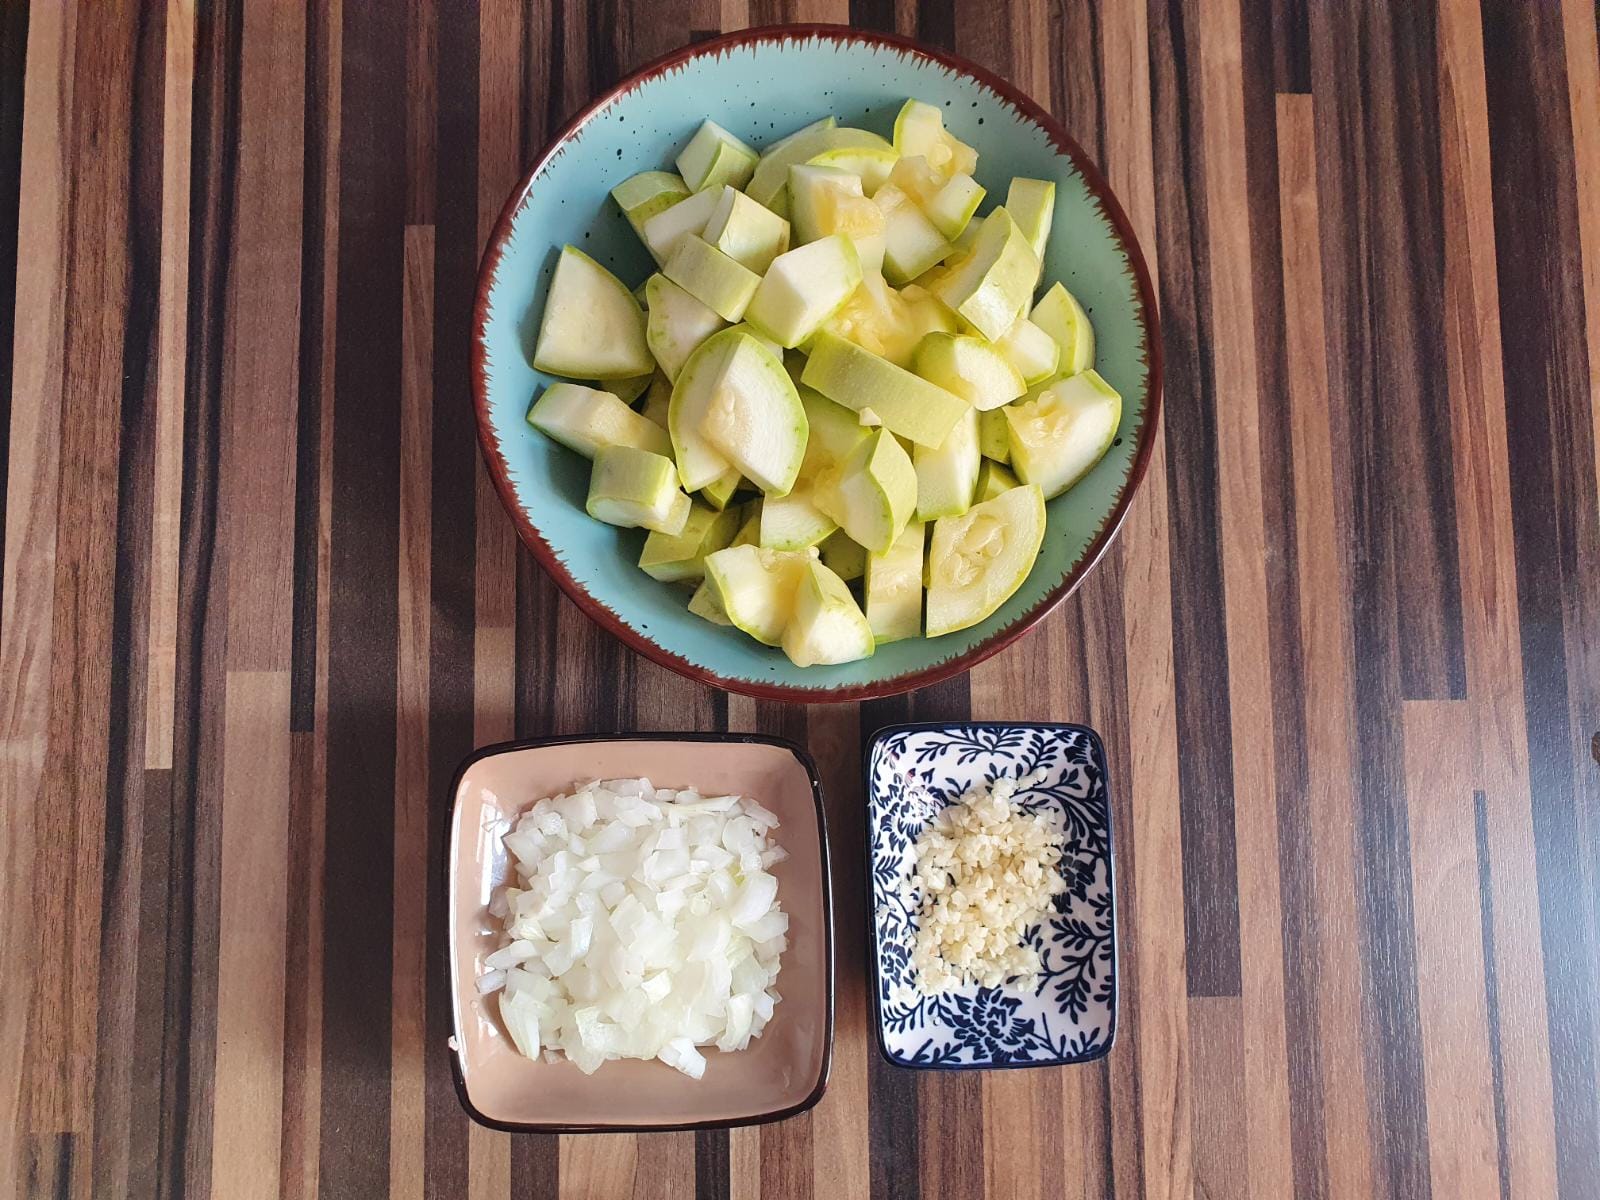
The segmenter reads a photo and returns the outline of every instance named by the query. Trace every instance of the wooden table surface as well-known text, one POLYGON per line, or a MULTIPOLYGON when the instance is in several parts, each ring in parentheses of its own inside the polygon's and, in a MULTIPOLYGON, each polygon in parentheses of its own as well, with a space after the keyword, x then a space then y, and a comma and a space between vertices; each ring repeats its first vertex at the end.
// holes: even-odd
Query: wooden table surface
POLYGON ((6 463, 0 716, 0 1181, 35 1196, 754 1198, 1184 1196, 1595 1197, 1600 1191, 1600 698, 1600 65, 1592 0, 1286 3, 1252 0, 773 3, 691 0, 259 3, 7 3, 0 7, 0 463, 6 463), (917 35, 1004 74, 1054 111, 1110 174, 1160 281, 1167 379, 1165 436, 1120 540, 1084 588, 1014 648, 953 683, 858 707, 757 704, 692 684, 631 655, 590 625, 530 563, 484 478, 466 408, 469 308, 480 245, 507 191, 551 131, 598 89, 686 39, 786 18, 849 22, 917 35), (450 771, 474 745, 522 733, 679 728, 771 730, 807 742, 824 768, 833 823, 841 937, 836 1048, 831 1089, 811 1115, 757 1130, 631 1137, 509 1137, 468 1126, 448 1080, 439 862, 450 771), (1086 720, 1104 732, 1117 799, 1122 1025, 1109 1059, 1080 1069, 921 1075, 887 1067, 870 1043, 863 969, 859 744, 889 721, 973 716, 1086 720))

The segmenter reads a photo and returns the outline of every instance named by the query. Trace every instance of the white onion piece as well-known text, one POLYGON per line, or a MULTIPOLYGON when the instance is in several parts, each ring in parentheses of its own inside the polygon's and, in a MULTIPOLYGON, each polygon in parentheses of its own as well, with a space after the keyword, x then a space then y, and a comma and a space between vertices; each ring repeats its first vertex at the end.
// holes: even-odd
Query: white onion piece
POLYGON ((501 1015, 519 1053, 553 1062, 564 1056, 588 1073, 614 1058, 657 1058, 693 1078, 701 1078, 707 1062, 696 1046, 714 1045, 724 1053, 745 1049, 771 1019, 789 920, 777 901, 778 881, 768 870, 788 856, 768 839, 777 817, 750 799, 729 795, 706 797, 692 790, 655 788, 648 779, 587 782, 570 793, 538 801, 503 835, 516 877, 491 903, 491 914, 503 919, 508 941, 484 959, 479 991, 501 990, 501 1015))

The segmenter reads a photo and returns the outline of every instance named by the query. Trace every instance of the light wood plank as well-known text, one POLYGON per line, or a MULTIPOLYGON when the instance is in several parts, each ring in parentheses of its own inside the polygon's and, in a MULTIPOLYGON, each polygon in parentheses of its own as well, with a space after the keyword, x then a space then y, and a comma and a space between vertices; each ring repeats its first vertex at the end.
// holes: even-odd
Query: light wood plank
POLYGON ((46 758, 52 654, 65 298, 66 195, 72 172, 70 136, 76 9, 51 4, 30 15, 24 95, 19 245, 12 352, 14 367, 6 502, 3 583, 0 587, 0 897, 0 1181, 21 1180, 29 1157, 26 1089, 33 1087, 33 1067, 25 1053, 34 970, 33 886, 36 850, 33 798, 39 794, 46 758))
POLYGON ((849 0, 786 0, 783 20, 787 23, 849 24, 851 20, 849 0))
MULTIPOLYGON (((478 620, 474 643, 474 744, 482 745, 511 738, 514 726, 515 624, 488 624, 484 614, 507 602, 503 593, 514 590, 514 575, 502 574, 504 566, 485 546, 484 468, 479 461, 477 608, 478 620)), ((511 1136, 473 1123, 469 1133, 469 1200, 504 1200, 511 1190, 511 1136)), ((499 512, 486 514, 498 518, 499 512)))
POLYGON ((1054 6, 1046 0, 1011 0, 1007 14, 1007 24, 1010 41, 1011 70, 1008 75, 1010 81, 1046 108, 1052 108, 1050 72, 1052 50, 1050 32, 1054 6))
POLYGON ((729 1200, 761 1200, 761 1152, 760 1129, 756 1127, 742 1127, 729 1130, 729 1200))
POLYGON ((995 1071, 982 1079, 982 1099, 984 1194, 997 1200, 1059 1200, 1070 1195, 1082 1195, 1082 1179, 1075 1179, 1076 1187, 1068 1191, 1064 1180, 1078 1173, 1077 1155, 1067 1155, 1066 1146, 1077 1131, 1064 1119, 1061 1082, 1054 1071, 995 1071))
POLYGON ((195 12, 194 0, 177 0, 167 9, 162 130, 161 252, 156 367, 157 376, 150 550, 145 715, 145 763, 151 769, 171 768, 172 754, 178 601, 178 579, 189 280, 188 263, 192 104, 194 76, 195 12))
POLYGON ((1473 756, 1460 754, 1461 730, 1472 726, 1470 705, 1453 702, 1406 703, 1403 722, 1421 1026, 1432 1191, 1437 1196, 1489 1196, 1500 1189, 1484 978, 1486 966, 1481 938, 1473 935, 1480 902, 1478 853, 1473 805, 1473 756))
POLYGON ((124 300, 134 283, 136 215, 125 199, 135 180, 133 112, 119 102, 136 73, 137 24, 129 13, 108 13, 72 45, 72 122, 64 137, 71 183, 62 183, 64 266, 59 302, 67 316, 58 362, 60 399, 56 535, 52 562, 54 581, 46 747, 39 791, 17 801, 35 807, 32 919, 36 944, 27 1054, 32 1066, 29 1120, 38 1134, 68 1132, 65 1195, 87 1195, 92 1183, 96 1083, 111 1049, 102 1045, 98 1001, 107 962, 99 943, 106 878, 105 836, 120 805, 108 804, 112 749, 108 723, 114 718, 115 598, 119 464, 124 401, 135 402, 132 381, 121 367, 133 332, 124 300), (95 930, 95 937, 61 939, 53 930, 95 930), (91 235, 97 252, 86 256, 77 249, 91 235))
MULTIPOLYGON (((1225 1200, 1255 1196, 1293 1196, 1292 1180, 1284 1192, 1262 1192, 1255 1187, 1250 1172, 1252 1156, 1259 1153, 1250 1130, 1255 1100, 1247 1091, 1245 1002, 1233 997, 1190 997, 1188 1008, 1196 1094, 1206 1099, 1194 1106, 1195 1132, 1195 1195, 1210 1200, 1225 1200)), ((1283 1134, 1287 1150, 1287 1130, 1283 1134)))
POLYGON ((638 1139, 634 1134, 592 1134, 581 1136, 564 1136, 559 1139, 559 1200, 616 1200, 636 1195, 634 1189, 638 1139))
POLYGON ((1352 644, 1346 600, 1349 593, 1336 505, 1329 417, 1312 99, 1306 95, 1279 95, 1277 103, 1280 211, 1285 289, 1285 320, 1292 420, 1293 466, 1307 721, 1307 762, 1311 793, 1308 809, 1319 818, 1313 845, 1319 940, 1319 1038, 1325 1097, 1323 1108, 1330 1194, 1341 1197, 1369 1195, 1372 1185, 1361 1005, 1360 927, 1353 881, 1355 820, 1351 662, 1352 644))
POLYGON ((283 1094, 284 926, 286 909, 287 801, 290 785, 288 671, 229 671, 227 676, 223 728, 224 753, 221 850, 221 937, 218 952, 217 1038, 211 1176, 214 1193, 244 1199, 278 1197, 283 1094))
POLYGON ((694 1200, 696 1187, 694 1134, 690 1131, 636 1135, 636 1152, 632 1200, 694 1200))

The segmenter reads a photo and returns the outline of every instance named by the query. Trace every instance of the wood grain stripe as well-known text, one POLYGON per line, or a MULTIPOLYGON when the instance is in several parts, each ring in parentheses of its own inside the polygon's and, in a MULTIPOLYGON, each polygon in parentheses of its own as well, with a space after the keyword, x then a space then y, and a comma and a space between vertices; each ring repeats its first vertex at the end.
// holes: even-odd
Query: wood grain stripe
MULTIPOLYGON (((790 1120, 761 1126, 759 1130, 760 1161, 759 1166, 760 1194, 763 1200, 811 1200, 817 1151, 812 1112, 790 1120)), ((782 737, 803 745, 807 743, 810 725, 809 710, 804 706, 759 700, 755 706, 755 726, 758 732, 782 737)))
POLYGON ((278 254, 277 247, 301 240, 305 29, 296 13, 244 14, 237 125, 240 150, 233 186, 233 257, 251 292, 229 294, 222 352, 222 536, 227 556, 227 673, 223 726, 220 924, 215 1114, 211 1155, 211 1183, 226 1195, 278 1196, 282 1132, 289 804, 291 793, 289 727, 295 473, 297 423, 299 256, 278 254))
POLYGON ((62 303, 68 313, 61 359, 60 506, 56 547, 48 748, 37 803, 39 844, 52 847, 34 875, 35 985, 28 1035, 37 1089, 30 1119, 39 1132, 72 1131, 86 1140, 68 1182, 72 1195, 88 1194, 92 1168, 87 1143, 93 1120, 100 966, 99 939, 82 938, 60 946, 56 931, 100 928, 107 833, 116 833, 121 814, 107 806, 111 748, 107 727, 111 714, 118 490, 124 392, 139 395, 144 378, 124 375, 151 351, 126 300, 134 272, 132 184, 141 181, 132 96, 139 43, 139 13, 117 13, 73 41, 74 98, 88 107, 76 111, 70 141, 79 160, 72 173, 65 238, 68 246, 92 233, 107 240, 101 255, 67 254, 62 303))
MULTIPOLYGON (((1361 71, 1369 92, 1350 125, 1355 144, 1341 148, 1338 199, 1361 224, 1349 240, 1368 265, 1350 279, 1367 304, 1354 342, 1364 344, 1360 383, 1374 398, 1404 390, 1416 403, 1372 405, 1373 436, 1389 486, 1370 489, 1383 508, 1378 517, 1395 560, 1395 638, 1401 695, 1409 699, 1458 699, 1464 695, 1464 671, 1449 423, 1443 347, 1435 332, 1442 326, 1443 238, 1439 148, 1429 130, 1438 110, 1434 12, 1430 5, 1377 5, 1340 14, 1328 24, 1334 40, 1319 44, 1335 72, 1361 71)), ((1373 465, 1363 460, 1356 469, 1364 475, 1373 465)))
POLYGON ((376 1193, 388 1185, 389 1090, 368 1083, 389 1073, 392 1014, 369 1003, 375 981, 392 980, 392 941, 370 915, 393 912, 394 794, 398 538, 397 529, 403 270, 404 184, 404 110, 393 103, 392 85, 404 69, 404 42, 391 36, 387 6, 350 2, 343 12, 341 73, 338 276, 334 374, 337 402, 333 428, 333 515, 330 586, 328 753, 324 927, 320 1189, 331 1196, 376 1193))
POLYGON ((35 806, 23 800, 38 793, 48 745, 48 702, 52 655, 61 412, 67 195, 72 159, 69 130, 62 127, 71 114, 74 11, 50 6, 30 16, 22 124, 18 242, 30 248, 16 274, 12 395, 32 400, 10 405, 3 575, 0 581, 0 873, 0 1082, 0 1178, 9 1187, 23 1179, 28 1166, 32 1079, 25 1071, 35 936, 32 914, 36 835, 35 806))
POLYGON ((1479 854, 1490 891, 1483 901, 1493 959, 1485 962, 1495 984, 1491 1011, 1504 1111, 1507 1179, 1512 1195, 1547 1195, 1556 1192, 1554 1122, 1535 844, 1530 786, 1507 444, 1507 408, 1503 377, 1481 15, 1478 4, 1455 0, 1439 7, 1442 144, 1446 211, 1446 338, 1459 464, 1457 482, 1469 693, 1476 707, 1474 738, 1485 843, 1479 854))
POLYGON ((697 1132, 694 1136, 693 1200, 730 1200, 730 1130, 707 1130, 697 1132))
POLYGON ((282 253, 281 246, 299 244, 303 233, 304 106, 306 29, 297 13, 244 13, 237 122, 240 151, 234 181, 232 256, 235 274, 226 305, 222 372, 224 412, 224 533, 228 556, 227 656, 230 670, 288 670, 293 649, 285 636, 293 611, 297 397, 300 375, 298 312, 302 287, 300 255, 282 253))
POLYGON ((1241 1094, 1251 1097, 1246 1120, 1246 1180, 1255 1195, 1284 1195, 1292 1189, 1286 1038, 1283 1007, 1282 944, 1269 608, 1265 556, 1259 551, 1267 539, 1261 461, 1263 447, 1253 295, 1252 214, 1247 173, 1242 32, 1238 0, 1210 0, 1199 7, 1206 202, 1210 240, 1209 306, 1216 322, 1211 366, 1216 398, 1224 602, 1227 625, 1228 712, 1233 728, 1233 808, 1238 869, 1236 884, 1240 948, 1240 1055, 1213 1057, 1208 1066, 1241 1071, 1241 1094))
MULTIPOLYGON (((1127 637, 1123 558, 1125 547, 1115 545, 1106 560, 1113 570, 1088 580, 1077 594, 1078 624, 1063 631, 1066 644, 1080 647, 1084 659, 1083 698, 1076 709, 1066 709, 1067 719, 1080 719, 1086 712, 1089 724, 1100 731, 1106 749, 1111 795, 1111 820, 1119 857, 1129 840, 1127 831, 1134 828, 1131 760, 1139 742, 1129 722, 1130 702, 1125 647, 1127 637)), ((1122 893, 1118 899, 1118 1040, 1111 1055, 1096 1068, 1067 1072, 1063 1081, 1062 1118, 1069 1145, 1069 1183, 1079 1182, 1085 1196, 1109 1195, 1116 1184, 1118 1139, 1111 1128, 1113 1121, 1131 1130, 1137 1127, 1136 1056, 1128 1051, 1132 1040, 1127 1029, 1138 1027, 1136 991, 1122 982, 1128 979, 1125 904, 1127 877, 1119 864, 1117 883, 1122 893)), ((1133 1149, 1131 1139, 1121 1139, 1125 1171, 1133 1149)))
MULTIPOLYGON (((147 931, 145 853, 146 797, 143 742, 146 650, 145 624, 134 616, 148 586, 155 393, 154 347, 157 339, 164 145, 157 139, 136 134, 130 142, 127 202, 131 247, 128 265, 129 302, 125 309, 120 414, 121 436, 114 511, 98 516, 117 531, 110 637, 125 665, 111 672, 106 724, 108 741, 101 885, 93 1128, 84 1139, 83 1173, 74 1183, 108 1195, 130 1191, 133 1149, 155 1144, 150 1085, 159 1072, 159 1054, 150 1039, 136 1040, 141 1004, 150 1012, 151 992, 141 988, 140 936, 147 931), (106 1054, 105 1046, 129 1047, 125 1054, 106 1054)), ((161 29, 152 21, 133 34, 130 125, 135 129, 159 128, 165 48, 161 29)))
MULTIPOLYGON (((1174 680, 1172 561, 1169 550, 1166 436, 1157 438, 1141 492, 1132 503, 1119 540, 1123 567, 1123 642, 1126 658, 1128 736, 1122 788, 1113 794, 1113 820, 1119 830, 1119 978, 1125 982, 1118 1019, 1125 1053, 1113 1055, 1110 1066, 1113 1181, 1117 1193, 1186 1198, 1193 1190, 1191 1099, 1186 1003, 1186 950, 1176 931, 1183 928, 1181 825, 1175 809, 1179 790, 1174 680)), ((1159 279, 1165 247, 1158 243, 1150 27, 1146 4, 1111 5, 1105 9, 1100 64, 1107 91, 1103 100, 1105 169, 1128 213, 1153 277, 1159 279)))
POLYGON ((754 1128, 738 1128, 728 1131, 729 1200, 761 1200, 762 1192, 760 1131, 754 1128))
POLYGON ((638 1135, 633 1194, 638 1200, 695 1200, 696 1186, 696 1143, 694 1133, 674 1132, 638 1135))
POLYGON ((320 1160, 323 940, 322 923, 327 791, 334 399, 337 309, 337 271, 342 13, 337 0, 310 13, 306 19, 302 288, 295 508, 294 613, 291 635, 291 728, 296 730, 296 763, 290 825, 289 910, 286 933, 290 951, 286 993, 283 1144, 285 1200, 304 1200, 317 1194, 320 1160))
POLYGON ((1297 1185, 1312 1193, 1362 1197, 1372 1192, 1368 1143, 1355 888, 1352 877, 1354 861, 1351 728, 1350 631, 1341 601, 1347 576, 1340 554, 1341 517, 1335 503, 1323 302, 1322 237, 1317 180, 1317 147, 1313 102, 1309 96, 1279 96, 1277 108, 1277 134, 1294 485, 1304 683, 1302 717, 1306 731, 1307 788, 1303 806, 1286 813, 1284 844, 1298 851, 1286 879, 1311 873, 1314 921, 1306 932, 1315 936, 1317 971, 1302 984, 1308 1008, 1314 1003, 1313 1062, 1302 1079, 1321 1081, 1322 1090, 1301 1093, 1310 1111, 1296 1116, 1297 1129, 1310 1120, 1322 1125, 1316 1157, 1301 1159, 1297 1185))
POLYGON ((434 237, 430 226, 408 226, 405 232, 405 280, 403 298, 400 452, 400 559, 398 604, 395 857, 394 861, 393 998, 389 1191, 392 1196, 422 1197, 425 1179, 426 916, 427 890, 415 885, 428 876, 428 728, 431 562, 430 478, 431 472, 434 237))
POLYGON ((1574 905, 1574 895, 1594 895, 1583 806, 1594 802, 1596 783, 1571 752, 1591 734, 1588 718, 1597 710, 1595 629, 1600 628, 1600 582, 1579 565, 1600 557, 1600 516, 1595 503, 1593 427, 1583 343, 1569 332, 1583 326, 1582 265, 1564 248, 1580 236, 1571 160, 1572 134, 1558 14, 1553 9, 1486 4, 1483 37, 1511 490, 1533 822, 1538 870, 1558 1180, 1562 1191, 1580 1187, 1600 1160, 1600 1103, 1596 1081, 1597 946, 1592 904, 1574 905), (1515 88, 1507 72, 1521 72, 1528 84, 1515 88))
POLYGON ((1271 737, 1275 818, 1269 830, 1259 819, 1240 823, 1239 839, 1261 847, 1241 855, 1241 889, 1255 888, 1255 898, 1242 911, 1246 993, 1273 1031, 1284 1092, 1271 1130, 1255 1120, 1251 1148, 1258 1161, 1254 1178, 1275 1173, 1279 1192, 1296 1188, 1308 1195, 1326 1187, 1326 1156, 1322 1125, 1323 1094, 1315 994, 1317 981, 1305 965, 1317 942, 1314 871, 1309 844, 1307 733, 1301 704, 1306 673, 1296 512, 1292 414, 1286 402, 1291 384, 1285 304, 1271 300, 1287 293, 1280 200, 1275 80, 1292 73, 1306 46, 1286 42, 1285 15, 1301 17, 1298 38, 1304 41, 1303 11, 1248 1, 1241 6, 1243 121, 1249 137, 1246 158, 1257 380, 1265 626, 1269 655, 1271 737), (1267 922, 1250 919, 1248 913, 1263 908, 1274 914, 1267 922))
POLYGON ((638 1140, 633 1134, 598 1134, 579 1137, 560 1137, 559 1142, 559 1200, 622 1200, 635 1197, 635 1170, 638 1140))
POLYGON ((1489 1054, 1496 1141, 1496 1166, 1501 1200, 1508 1200, 1513 1193, 1513 1162, 1509 1130, 1500 1002, 1500 983, 1496 966, 1497 950, 1496 921, 1494 912, 1491 855, 1488 827, 1487 798, 1481 790, 1474 794, 1475 835, 1480 903, 1481 956, 1485 966, 1484 1004, 1489 1036, 1489 1054))
POLYGON ((1256 36, 1265 42, 1268 52, 1262 61, 1263 73, 1259 81, 1260 89, 1269 96, 1278 93, 1305 93, 1311 90, 1310 49, 1307 8, 1309 0, 1245 0, 1241 5, 1243 24, 1247 37, 1256 36))
MULTIPOLYGON (((753 1127, 740 1127, 727 1130, 726 1143, 727 1200, 762 1200, 761 1151, 761 1130, 753 1127)), ((748 697, 728 694, 726 706, 725 726, 729 732, 757 732, 756 701, 748 697)), ((697 1165, 697 1187, 711 1184, 715 1178, 700 1172, 697 1165)))
POLYGON ((188 256, 191 280, 184 415, 183 509, 180 520, 179 641, 170 801, 171 855, 166 883, 167 945, 162 1033, 161 1131, 156 1172, 159 1186, 204 1195, 210 1187, 215 1072, 221 893, 221 811, 216 799, 223 791, 227 574, 226 549, 222 536, 224 371, 238 145, 238 119, 242 24, 236 12, 198 9, 188 256))
MULTIPOLYGON (((478 457, 473 430, 454 403, 435 402, 432 407, 430 500, 429 799, 429 863, 443 862, 445 829, 452 800, 448 787, 456 766, 473 747, 476 474, 478 457)), ((478 66, 480 35, 477 7, 468 3, 437 24, 437 121, 434 195, 436 206, 432 396, 461 398, 468 374, 469 333, 478 254, 478 66)), ((425 1195, 463 1196, 468 1186, 468 1124, 456 1095, 446 1054, 426 1053, 427 1074, 425 1195)), ((443 1047, 452 1033, 452 1013, 444 971, 427 971, 426 1047, 443 1047)), ((443 872, 429 871, 427 964, 444 962, 446 952, 443 872)), ((531 1190, 532 1179, 518 1176, 528 1194, 550 1195, 531 1190)))
MULTIPOLYGON (((475 582, 473 612, 474 744, 481 745, 509 739, 514 733, 515 685, 515 538, 481 461, 475 470, 475 582)), ((523 16, 519 5, 484 0, 478 11, 478 78, 477 241, 482 246, 500 206, 495 199, 511 191, 521 166, 522 110, 519 68, 523 16)), ((474 1200, 502 1200, 511 1190, 511 1138, 474 1125, 468 1133, 468 1195, 474 1200)))
MULTIPOLYGON (((478 479, 477 560, 474 655, 473 743, 481 745, 507 740, 513 735, 515 648, 514 627, 504 622, 503 609, 508 606, 514 580, 509 559, 496 552, 495 541, 504 532, 495 526, 502 516, 490 508, 492 489, 480 462, 478 479)), ((511 1136, 473 1123, 468 1132, 468 1200, 503 1200, 511 1191, 511 1136)))
POLYGON ((834 1052, 828 1090, 811 1115, 812 1135, 818 1148, 813 1161, 812 1195, 828 1200, 840 1197, 865 1197, 870 1191, 870 1132, 859 1116, 868 1108, 869 1060, 876 1053, 868 995, 871 985, 865 945, 858 932, 866 928, 865 838, 858 717, 852 705, 818 705, 808 711, 808 744, 820 768, 827 805, 828 837, 832 874, 836 964, 834 1052))
POLYGON ((429 225, 435 220, 436 157, 438 74, 437 39, 438 10, 436 6, 423 0, 408 0, 406 7, 407 196, 406 221, 413 225, 429 225))
POLYGON ((1432 19, 1411 9, 1336 10, 1319 4, 1312 11, 1313 89, 1331 100, 1315 105, 1321 245, 1328 335, 1326 345, 1340 546, 1348 567, 1351 642, 1347 659, 1354 707, 1354 762, 1364 1033, 1360 1046, 1368 1059, 1369 1136, 1380 1186, 1404 1194, 1422 1194, 1427 1185, 1427 1127, 1421 1064, 1402 748, 1395 713, 1403 696, 1460 694, 1443 686, 1451 641, 1439 602, 1455 573, 1453 555, 1446 571, 1436 514, 1412 511, 1436 502, 1430 446, 1445 444, 1418 426, 1431 427, 1433 398, 1419 395, 1416 411, 1400 415, 1382 398, 1400 388, 1409 394, 1435 386, 1436 325, 1411 279, 1432 280, 1432 233, 1401 220, 1400 181, 1419 190, 1419 213, 1436 203, 1437 185, 1421 149, 1412 145, 1414 92, 1433 96, 1433 63, 1421 72, 1408 39, 1423 34, 1413 23, 1432 19), (1370 77, 1374 103, 1354 111, 1342 82, 1356 73, 1370 77), (1435 677, 1418 689, 1403 660, 1430 646, 1435 677))
MULTIPOLYGON (((921 1183, 917 1166, 922 1161, 916 1073, 891 1066, 875 1048, 869 1057, 867 1115, 871 1145, 880 1151, 871 1158, 869 1190, 870 1200, 918 1200, 921 1183), (903 1168, 881 1151, 886 1146, 897 1147, 896 1158, 903 1168)), ((877 729, 911 719, 911 706, 908 698, 899 697, 863 703, 859 708, 860 738, 864 748, 877 729)))
POLYGON ((285 881, 289 779, 288 671, 229 671, 224 723, 224 763, 221 862, 221 939, 218 968, 216 1086, 211 1172, 212 1188, 229 1197, 276 1197, 279 1193, 280 1138, 282 1103, 285 881))
POLYGON ((309 13, 306 21, 303 191, 298 452, 295 494, 294 597, 292 679, 292 727, 300 733, 322 728, 317 715, 325 708, 327 565, 331 495, 332 390, 337 304, 337 271, 340 85, 342 20, 338 0, 309 13))
POLYGON ((1164 326, 1166 387, 1195 401, 1165 409, 1168 445, 1166 494, 1172 568, 1171 612, 1177 737, 1185 752, 1177 759, 1181 791, 1182 865, 1188 989, 1191 995, 1238 995, 1240 983, 1232 734, 1227 702, 1230 695, 1227 631, 1220 596, 1224 596, 1219 446, 1219 387, 1238 387, 1237 379, 1218 379, 1206 349, 1217 342, 1216 313, 1202 300, 1209 276, 1205 146, 1198 108, 1187 102, 1190 91, 1200 91, 1198 14, 1159 8, 1152 13, 1151 46, 1152 103, 1156 110, 1154 153, 1166 184, 1158 195, 1157 213, 1166 269, 1161 276, 1162 308, 1195 317, 1164 326))
POLYGON ((1114 802, 1113 818, 1126 833, 1120 841, 1119 879, 1124 883, 1119 897, 1121 978, 1133 981, 1119 1019, 1138 1047, 1130 1078, 1118 1073, 1118 1141, 1134 1149, 1115 1160, 1116 1190, 1172 1198, 1192 1194, 1192 1088, 1185 999, 1185 945, 1175 932, 1183 928, 1183 894, 1173 881, 1181 879, 1183 846, 1177 812, 1178 780, 1174 707, 1168 687, 1174 671, 1164 484, 1149 481, 1163 478, 1165 449, 1157 445, 1143 495, 1131 508, 1122 534, 1127 575, 1124 583, 1130 738, 1126 794, 1142 798, 1140 804, 1114 802))
POLYGON ((179 514, 182 479, 182 453, 188 290, 188 263, 192 101, 194 78, 195 9, 192 0, 175 0, 166 11, 162 147, 159 320, 157 345, 154 480, 152 496, 145 711, 145 759, 147 768, 162 769, 172 766, 173 697, 177 639, 179 514))

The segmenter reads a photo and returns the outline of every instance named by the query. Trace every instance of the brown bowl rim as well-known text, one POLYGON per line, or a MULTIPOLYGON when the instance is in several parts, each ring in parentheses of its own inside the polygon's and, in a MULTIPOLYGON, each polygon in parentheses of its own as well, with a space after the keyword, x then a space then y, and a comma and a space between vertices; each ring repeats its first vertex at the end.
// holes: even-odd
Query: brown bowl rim
POLYGON ((797 1103, 783 1108, 733 1118, 670 1124, 508 1122, 486 1115, 470 1100, 462 1067, 456 1023, 454 938, 447 932, 444 942, 445 987, 451 998, 451 1043, 447 1048, 453 1084, 459 1101, 472 1121, 499 1132, 551 1134, 682 1132, 755 1126, 783 1120, 807 1112, 819 1103, 830 1081, 834 1042, 837 980, 835 926, 827 819, 820 773, 812 755, 802 745, 781 736, 752 733, 692 731, 653 731, 558 735, 510 740, 479 747, 466 756, 452 774, 443 858, 445 897, 451 897, 457 864, 452 837, 460 801, 460 785, 467 771, 481 760, 504 753, 560 745, 624 741, 735 743, 768 745, 789 751, 806 771, 818 822, 826 977, 824 1051, 815 1087, 797 1103))
POLYGON ((510 194, 498 217, 483 252, 474 301, 471 390, 481 452, 497 492, 525 547, 582 613, 634 651, 690 679, 754 698, 805 703, 849 702, 893 696, 946 680, 982 663, 1029 631, 1082 584, 1116 537, 1147 470, 1160 426, 1163 368, 1159 311, 1149 270, 1133 228, 1103 173, 1053 116, 1002 77, 955 54, 898 35, 827 24, 787 24, 741 30, 679 48, 644 65, 587 104, 556 134, 510 194), (1111 224, 1133 271, 1148 370, 1145 413, 1129 473, 1107 518, 1079 561, 1039 602, 1005 628, 961 654, 917 671, 867 683, 827 687, 805 687, 726 676, 692 662, 634 629, 593 596, 567 570, 517 500, 506 461, 489 419, 485 334, 491 285, 515 217, 536 177, 567 140, 596 113, 644 83, 694 59, 753 44, 778 44, 812 38, 839 43, 863 44, 896 49, 977 81, 1041 128, 1057 150, 1068 155, 1111 224))

